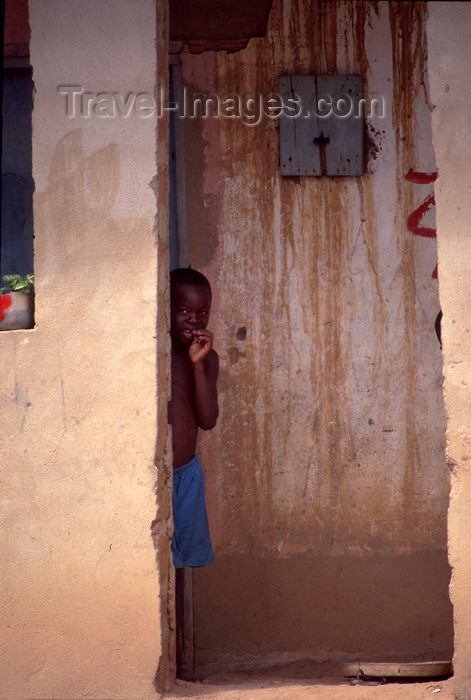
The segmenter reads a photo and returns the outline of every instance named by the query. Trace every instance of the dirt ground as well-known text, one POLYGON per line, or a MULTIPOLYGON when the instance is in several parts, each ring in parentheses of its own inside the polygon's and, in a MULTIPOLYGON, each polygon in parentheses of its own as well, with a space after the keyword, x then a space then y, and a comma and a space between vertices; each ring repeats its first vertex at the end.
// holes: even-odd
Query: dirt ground
POLYGON ((314 669, 301 667, 279 670, 270 669, 270 673, 252 672, 240 672, 236 674, 220 673, 206 674, 210 684, 193 684, 177 681, 171 691, 163 696, 167 700, 178 700, 186 698, 198 698, 208 700, 306 700, 312 698, 328 700, 423 700, 427 698, 441 700, 454 700, 452 678, 446 679, 403 680, 399 681, 391 679, 380 685, 353 685, 349 679, 344 677, 341 668, 329 665, 314 669))
POLYGON ((272 681, 261 683, 254 682, 215 684, 194 687, 180 681, 169 694, 164 695, 165 700, 173 700, 185 698, 198 698, 210 700, 305 700, 309 698, 314 698, 322 700, 423 700, 427 698, 454 700, 451 680, 435 682, 415 683, 394 683, 373 687, 359 687, 350 685, 337 679, 322 683, 296 680, 272 681))

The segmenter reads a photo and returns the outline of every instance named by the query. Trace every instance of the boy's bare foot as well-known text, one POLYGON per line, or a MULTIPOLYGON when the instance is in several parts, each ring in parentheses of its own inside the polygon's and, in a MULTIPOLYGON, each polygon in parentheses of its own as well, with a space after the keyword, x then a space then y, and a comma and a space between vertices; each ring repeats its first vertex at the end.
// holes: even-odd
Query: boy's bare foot
POLYGON ((187 666, 187 665, 181 664, 183 665, 178 665, 177 669, 176 678, 183 681, 197 683, 208 684, 211 682, 187 666))

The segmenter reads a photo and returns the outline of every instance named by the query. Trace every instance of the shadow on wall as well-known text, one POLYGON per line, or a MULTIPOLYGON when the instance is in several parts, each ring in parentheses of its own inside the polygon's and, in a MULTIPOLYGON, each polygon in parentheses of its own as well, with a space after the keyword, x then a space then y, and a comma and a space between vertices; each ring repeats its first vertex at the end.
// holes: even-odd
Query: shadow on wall
POLYGON ((123 277, 123 269, 120 264, 119 272, 114 268, 114 261, 120 260, 119 249, 127 255, 132 244, 133 230, 137 233, 142 220, 113 218, 112 213, 119 189, 121 178, 119 146, 113 142, 88 157, 84 156, 82 129, 75 129, 67 134, 56 147, 51 164, 47 191, 35 194, 35 227, 39 236, 45 236, 42 245, 44 260, 37 282, 41 284, 41 277, 54 274, 60 268, 62 274, 72 274, 78 281, 83 274, 82 281, 69 291, 74 294, 87 294, 88 299, 94 286, 103 287, 104 281, 112 290, 117 288, 116 273, 123 277), (105 253, 111 239, 117 247, 111 259, 100 259, 101 250, 105 253), (96 280, 93 275, 99 268, 100 280, 96 280))
POLYGON ((344 661, 366 655, 369 660, 396 661, 428 661, 436 658, 451 659, 453 644, 452 610, 447 591, 450 573, 445 550, 399 554, 336 557, 327 555, 295 556, 284 559, 235 556, 220 557, 210 568, 195 571, 195 635, 198 640, 197 662, 199 666, 217 662, 235 665, 249 655, 286 652, 296 654, 304 651, 309 659, 332 659, 332 648, 345 655, 344 661), (434 580, 434 591, 430 590, 430 580, 434 580))

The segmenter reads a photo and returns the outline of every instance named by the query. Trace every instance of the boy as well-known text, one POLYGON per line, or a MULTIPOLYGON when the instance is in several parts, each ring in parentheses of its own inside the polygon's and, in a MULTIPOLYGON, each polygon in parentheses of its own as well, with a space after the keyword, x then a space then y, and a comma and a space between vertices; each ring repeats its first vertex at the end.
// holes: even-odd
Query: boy
POLYGON ((214 561, 205 504, 203 471, 195 454, 198 428, 209 430, 215 426, 218 415, 217 382, 219 367, 219 358, 213 347, 213 334, 207 329, 211 303, 211 287, 205 276, 190 268, 180 268, 170 272, 171 314, 171 399, 168 405, 168 420, 172 428, 173 460, 173 494, 174 534, 172 540, 173 561, 176 571, 177 678, 189 681, 202 681, 185 662, 183 646, 183 567, 202 567, 214 561))

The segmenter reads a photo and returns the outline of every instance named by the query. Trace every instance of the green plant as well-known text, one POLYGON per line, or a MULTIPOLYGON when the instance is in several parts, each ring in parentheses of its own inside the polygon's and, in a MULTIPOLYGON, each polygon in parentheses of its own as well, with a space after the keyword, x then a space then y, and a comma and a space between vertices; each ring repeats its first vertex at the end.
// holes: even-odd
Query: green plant
POLYGON ((0 294, 7 292, 20 292, 24 294, 32 292, 34 284, 34 274, 31 274, 24 276, 17 274, 4 275, 3 279, 5 286, 0 288, 0 294))

